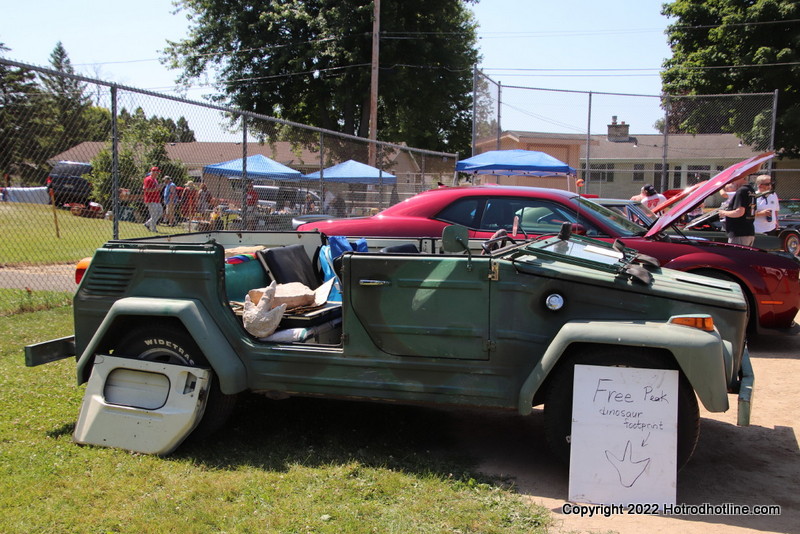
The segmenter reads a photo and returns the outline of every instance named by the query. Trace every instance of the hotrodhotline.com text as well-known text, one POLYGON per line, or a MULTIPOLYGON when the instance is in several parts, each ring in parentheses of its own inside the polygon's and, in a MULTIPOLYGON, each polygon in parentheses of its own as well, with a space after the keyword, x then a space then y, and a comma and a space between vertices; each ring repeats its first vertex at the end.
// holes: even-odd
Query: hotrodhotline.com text
POLYGON ((781 505, 740 505, 731 503, 715 504, 704 503, 700 504, 654 504, 650 503, 595 505, 582 505, 570 503, 565 503, 562 507, 562 512, 566 515, 577 515, 583 517, 592 517, 597 516, 610 517, 614 515, 680 515, 705 516, 781 515, 781 505))

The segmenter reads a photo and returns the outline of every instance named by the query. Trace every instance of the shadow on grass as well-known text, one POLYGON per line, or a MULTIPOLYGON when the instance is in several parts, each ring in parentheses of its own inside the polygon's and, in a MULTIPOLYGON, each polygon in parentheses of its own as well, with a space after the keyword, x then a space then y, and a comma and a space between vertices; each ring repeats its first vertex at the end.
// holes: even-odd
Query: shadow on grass
POLYGON ((60 427, 47 432, 46 435, 50 438, 58 438, 67 435, 72 435, 75 429, 76 423, 74 422, 64 424, 60 427))
MULTIPOLYGON (((474 459, 460 451, 453 428, 454 418, 448 411, 424 407, 322 399, 298 398, 276 401, 257 395, 243 395, 232 418, 223 429, 203 443, 188 440, 172 456, 189 459, 213 468, 225 469, 245 465, 272 471, 286 471, 292 466, 316 467, 357 462, 362 465, 415 473, 434 474, 449 478, 474 480, 478 478, 470 469, 475 465, 474 459)), ((498 483, 487 478, 481 482, 498 483)))

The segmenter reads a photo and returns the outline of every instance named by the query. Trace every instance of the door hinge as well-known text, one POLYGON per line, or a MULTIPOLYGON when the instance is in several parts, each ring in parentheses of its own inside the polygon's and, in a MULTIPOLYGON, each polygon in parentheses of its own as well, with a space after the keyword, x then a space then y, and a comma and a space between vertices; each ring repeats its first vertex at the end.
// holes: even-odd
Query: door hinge
POLYGON ((488 276, 488 280, 495 281, 499 280, 499 264, 494 262, 490 262, 490 268, 488 276))

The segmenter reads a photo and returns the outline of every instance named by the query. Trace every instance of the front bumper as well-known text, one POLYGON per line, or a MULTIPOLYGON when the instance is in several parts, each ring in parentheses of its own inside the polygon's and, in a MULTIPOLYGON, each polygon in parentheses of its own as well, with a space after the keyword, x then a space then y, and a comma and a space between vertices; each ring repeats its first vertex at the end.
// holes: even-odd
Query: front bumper
POLYGON ((70 357, 74 357, 76 353, 75 342, 74 336, 69 336, 26 346, 25 349, 25 362, 26 366, 31 367, 53 362, 70 357))

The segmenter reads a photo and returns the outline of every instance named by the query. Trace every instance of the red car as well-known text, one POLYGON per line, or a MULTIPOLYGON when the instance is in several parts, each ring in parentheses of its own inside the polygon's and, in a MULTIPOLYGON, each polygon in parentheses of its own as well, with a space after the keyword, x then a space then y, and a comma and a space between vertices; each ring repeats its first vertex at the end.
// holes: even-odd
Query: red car
POLYGON ((300 231, 317 230, 328 235, 369 236, 440 237, 443 228, 453 223, 468 227, 472 239, 488 239, 500 229, 512 232, 515 216, 519 222, 520 233, 512 237, 517 239, 557 233, 564 222, 571 222, 574 232, 609 242, 619 240, 623 245, 655 258, 665 267, 737 282, 747 297, 751 311, 751 326, 758 330, 791 328, 800 307, 800 261, 788 256, 737 245, 684 239, 661 231, 650 232, 619 214, 575 193, 560 190, 528 187, 487 186, 442 187, 421 193, 387 209, 375 216, 312 222, 299 226, 300 231))

